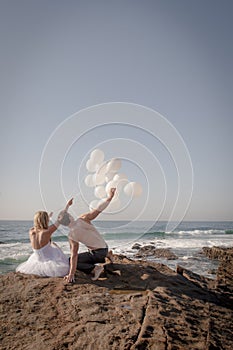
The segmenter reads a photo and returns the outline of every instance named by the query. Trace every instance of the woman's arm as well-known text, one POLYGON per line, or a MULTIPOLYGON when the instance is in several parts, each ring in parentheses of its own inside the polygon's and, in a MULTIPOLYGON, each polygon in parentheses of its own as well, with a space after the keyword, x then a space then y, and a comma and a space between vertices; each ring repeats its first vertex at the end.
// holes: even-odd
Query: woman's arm
POLYGON ((73 203, 73 198, 71 198, 67 203, 65 209, 63 210, 68 211, 70 205, 71 206, 73 203))
POLYGON ((57 221, 53 223, 55 224, 50 225, 46 231, 47 231, 47 232, 50 236, 56 231, 60 224, 59 220, 55 220, 57 221))
POLYGON ((69 239, 70 245, 71 256, 70 259, 70 267, 69 274, 64 277, 64 279, 68 282, 75 282, 74 277, 77 266, 78 259, 78 255, 79 243, 74 241, 71 239, 69 239))
POLYGON ((85 214, 83 214, 79 217, 86 221, 89 222, 95 219, 103 210, 107 208, 114 196, 116 189, 117 188, 111 188, 109 196, 106 201, 105 201, 98 206, 99 207, 90 212, 85 214))
POLYGON ((51 239, 52 234, 56 231, 60 224, 58 220, 56 222, 48 227, 48 229, 44 230, 43 231, 43 232, 40 239, 40 244, 46 243, 50 241, 48 240, 52 240, 51 239))

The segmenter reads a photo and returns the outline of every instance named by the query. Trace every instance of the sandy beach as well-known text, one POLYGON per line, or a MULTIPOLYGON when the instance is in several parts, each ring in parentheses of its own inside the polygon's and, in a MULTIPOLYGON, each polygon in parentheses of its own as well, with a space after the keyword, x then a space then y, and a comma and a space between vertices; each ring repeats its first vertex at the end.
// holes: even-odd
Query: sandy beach
POLYGON ((232 279, 233 249, 208 248, 205 253, 209 256, 220 260, 216 281, 199 276, 180 267, 173 271, 163 264, 149 263, 145 261, 134 261, 119 255, 114 257, 114 263, 106 265, 105 275, 97 281, 92 281, 89 276, 81 272, 77 272, 76 283, 67 285, 61 278, 44 278, 12 272, 0 277, 1 294, 1 349, 7 350, 14 349, 56 350, 69 349, 73 350, 88 349, 162 349, 202 349, 233 349, 232 333, 233 329, 233 283, 232 279))

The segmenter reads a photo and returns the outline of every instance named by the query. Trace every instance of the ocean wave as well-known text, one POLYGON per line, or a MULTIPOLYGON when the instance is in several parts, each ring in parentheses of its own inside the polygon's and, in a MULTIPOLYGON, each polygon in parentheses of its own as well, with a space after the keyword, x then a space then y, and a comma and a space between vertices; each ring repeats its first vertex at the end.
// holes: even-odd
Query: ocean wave
POLYGON ((23 238, 19 239, 6 239, 5 241, 3 240, 1 241, 1 245, 6 244, 11 244, 24 243, 28 243, 30 242, 28 238, 23 238))
POLYGON ((137 236, 139 236, 139 239, 149 239, 158 238, 162 239, 160 238, 165 238, 165 232, 163 231, 156 231, 152 232, 147 232, 143 234, 137 236))
POLYGON ((229 234, 233 234, 233 230, 228 230, 210 229, 206 230, 194 229, 193 230, 189 230, 171 231, 158 231, 138 232, 102 232, 103 236, 111 238, 115 237, 122 238, 129 238, 136 237, 140 238, 149 237, 161 237, 167 235, 167 236, 178 235, 207 235, 224 234, 228 233, 229 234))
POLYGON ((233 229, 229 229, 231 230, 227 230, 226 229, 225 234, 233 234, 233 229))
MULTIPOLYGON (((10 239, 1 240, 0 244, 2 245, 7 244, 15 244, 30 243, 30 242, 29 238, 8 238, 10 239)), ((52 238, 53 241, 63 242, 68 240, 68 236, 62 235, 64 236, 58 236, 54 235, 52 238)))
POLYGON ((55 236, 55 234, 52 238, 52 241, 59 242, 64 242, 68 241, 68 235, 55 236))
POLYGON ((226 233, 225 230, 221 230, 215 229, 203 230, 195 229, 193 230, 185 230, 169 232, 166 232, 166 234, 178 234, 182 235, 186 234, 195 235, 199 235, 218 234, 224 234, 226 233))
MULTIPOLYGON (((132 240, 132 241, 144 239, 163 239, 170 238, 178 236, 188 237, 189 236, 195 237, 195 236, 199 237, 204 236, 202 237, 206 237, 209 235, 226 235, 233 234, 233 230, 231 229, 226 230, 212 229, 206 230, 194 229, 190 230, 184 230, 168 232, 154 230, 146 232, 140 231, 142 232, 134 232, 130 231, 122 232, 112 232, 106 231, 101 233, 106 241, 121 240, 125 241, 126 240, 132 240)), ((0 243, 0 247, 2 247, 7 244, 8 246, 18 244, 30 244, 29 238, 23 237, 19 238, 18 236, 14 238, 8 238, 2 239, 0 243)), ((52 241, 64 243, 62 242, 68 242, 68 235, 62 234, 56 234, 52 236, 52 241)))
POLYGON ((0 259, 0 265, 7 265, 18 264, 27 260, 27 257, 22 257, 17 259, 15 258, 6 257, 8 258, 0 259))

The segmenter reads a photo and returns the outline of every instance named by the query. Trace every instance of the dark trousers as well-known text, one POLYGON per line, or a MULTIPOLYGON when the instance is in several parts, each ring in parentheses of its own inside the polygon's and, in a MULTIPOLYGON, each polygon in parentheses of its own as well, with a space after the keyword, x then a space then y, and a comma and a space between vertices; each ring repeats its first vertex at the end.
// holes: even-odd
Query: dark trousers
POLYGON ((90 250, 87 252, 82 253, 78 254, 78 257, 77 270, 80 270, 88 274, 94 269, 96 263, 104 263, 105 261, 105 257, 107 256, 108 252, 108 248, 100 248, 102 249, 90 250))

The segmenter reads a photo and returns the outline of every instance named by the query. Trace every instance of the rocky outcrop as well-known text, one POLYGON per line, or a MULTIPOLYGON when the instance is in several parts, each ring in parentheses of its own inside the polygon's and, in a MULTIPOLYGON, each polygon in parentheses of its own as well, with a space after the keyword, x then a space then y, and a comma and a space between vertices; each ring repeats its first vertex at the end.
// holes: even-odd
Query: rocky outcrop
POLYGON ((92 281, 89 275, 78 271, 75 284, 67 284, 60 278, 44 278, 16 273, 10 273, 0 277, 1 323, 1 350, 61 350, 65 349, 74 350, 113 350, 172 349, 193 350, 217 349, 231 350, 233 346, 232 334, 233 330, 233 316, 232 303, 229 303, 229 294, 216 288, 214 281, 183 271, 183 275, 171 270, 165 265, 140 261, 133 261, 123 256, 116 256, 113 264, 106 265, 106 274, 96 281, 92 281))
POLYGON ((132 247, 132 249, 136 249, 137 250, 141 248, 141 244, 137 243, 135 243, 132 247))
POLYGON ((220 262, 217 272, 216 287, 223 289, 227 292, 232 296, 232 303, 233 301, 233 282, 232 284, 233 278, 233 248, 226 248, 214 247, 210 248, 204 247, 203 250, 204 254, 208 256, 210 258, 219 260, 220 262))
POLYGON ((209 257, 211 259, 215 259, 223 261, 224 260, 233 260, 233 248, 212 247, 211 248, 207 247, 203 247, 203 249, 202 249, 205 255, 209 257))
POLYGON ((145 258, 149 256, 153 256, 155 258, 164 258, 170 260, 176 260, 177 258, 177 257, 170 249, 164 248, 157 248, 153 245, 146 245, 138 248, 138 252, 135 254, 135 258, 145 258))

